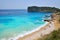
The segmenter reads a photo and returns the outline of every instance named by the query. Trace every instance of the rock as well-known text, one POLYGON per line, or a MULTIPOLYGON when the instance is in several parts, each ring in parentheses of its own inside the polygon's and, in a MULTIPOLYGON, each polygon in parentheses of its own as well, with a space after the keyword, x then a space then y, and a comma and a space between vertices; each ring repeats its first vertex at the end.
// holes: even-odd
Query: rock
POLYGON ((53 7, 43 7, 31 6, 32 7, 28 7, 28 12, 55 12, 60 11, 60 9, 53 7))

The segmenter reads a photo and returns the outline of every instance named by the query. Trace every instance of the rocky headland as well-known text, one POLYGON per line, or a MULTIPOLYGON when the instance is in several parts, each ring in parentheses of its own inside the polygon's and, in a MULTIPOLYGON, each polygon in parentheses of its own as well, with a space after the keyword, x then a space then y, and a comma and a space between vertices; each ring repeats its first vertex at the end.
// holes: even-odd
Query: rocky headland
POLYGON ((28 12, 60 12, 60 9, 59 8, 51 7, 42 7, 32 6, 27 8, 28 12))

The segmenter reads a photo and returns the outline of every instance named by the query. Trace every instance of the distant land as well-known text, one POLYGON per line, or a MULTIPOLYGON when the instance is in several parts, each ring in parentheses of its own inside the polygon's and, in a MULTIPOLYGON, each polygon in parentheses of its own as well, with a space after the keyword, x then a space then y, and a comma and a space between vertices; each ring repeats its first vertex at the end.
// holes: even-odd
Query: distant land
POLYGON ((28 12, 60 12, 60 9, 55 7, 40 7, 34 6, 30 6, 29 8, 28 6, 28 10, 27 8, 28 12))

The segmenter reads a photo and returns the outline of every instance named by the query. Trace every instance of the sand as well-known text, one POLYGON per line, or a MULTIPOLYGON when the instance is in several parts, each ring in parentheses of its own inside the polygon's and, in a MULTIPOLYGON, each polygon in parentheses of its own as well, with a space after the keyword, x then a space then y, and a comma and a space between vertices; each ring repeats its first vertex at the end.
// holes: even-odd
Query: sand
POLYGON ((34 32, 32 32, 32 33, 19 38, 16 40, 34 40, 40 37, 40 38, 47 34, 51 33, 54 29, 54 23, 52 22, 50 23, 49 23, 43 27, 42 27, 38 30, 34 32))

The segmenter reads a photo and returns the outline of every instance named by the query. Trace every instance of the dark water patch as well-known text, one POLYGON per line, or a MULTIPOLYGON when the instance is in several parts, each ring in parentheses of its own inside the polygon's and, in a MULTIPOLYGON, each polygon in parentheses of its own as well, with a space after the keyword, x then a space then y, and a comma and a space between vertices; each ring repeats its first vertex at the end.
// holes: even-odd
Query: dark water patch
POLYGON ((8 23, 14 20, 12 19, 0 19, 0 23, 8 23))

